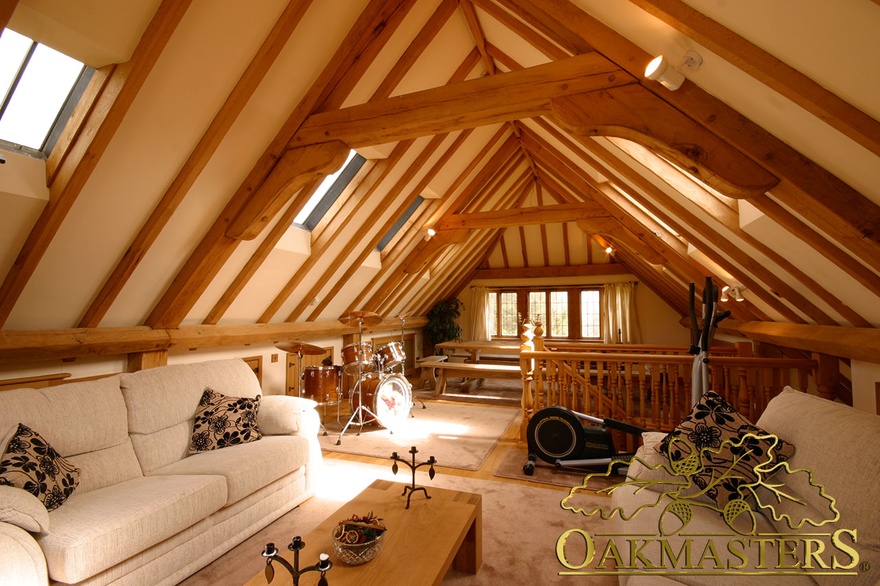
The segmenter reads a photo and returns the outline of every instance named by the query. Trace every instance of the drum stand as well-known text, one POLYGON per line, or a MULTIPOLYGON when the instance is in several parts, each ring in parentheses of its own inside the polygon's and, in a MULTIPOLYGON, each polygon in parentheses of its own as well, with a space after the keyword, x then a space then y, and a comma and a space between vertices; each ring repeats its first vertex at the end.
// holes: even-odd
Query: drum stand
MULTIPOLYGON (((340 432, 336 445, 341 445, 341 439, 351 424, 356 422, 359 426, 357 435, 360 435, 364 424, 373 421, 378 421, 378 416, 363 404, 362 395, 362 383, 365 377, 362 371, 362 360, 358 359, 358 378, 355 387, 352 391, 351 398, 353 403, 356 391, 358 402, 358 407, 353 411, 349 420, 340 432), (368 419, 364 419, 364 411, 372 417, 368 419)), ((358 341, 359 349, 362 344, 363 318, 360 316, 356 317, 358 323, 358 341)))
MULTIPOLYGON (((404 346, 404 337, 406 314, 400 314, 396 317, 401 320, 401 338, 400 340, 402 349, 404 346)), ((426 409, 426 404, 422 399, 415 397, 415 393, 411 393, 412 399, 417 400, 421 403, 422 409, 426 409)), ((406 362, 404 353, 404 359, 401 365, 401 373, 405 379, 406 362)), ((409 416, 414 417, 411 411, 409 416)))

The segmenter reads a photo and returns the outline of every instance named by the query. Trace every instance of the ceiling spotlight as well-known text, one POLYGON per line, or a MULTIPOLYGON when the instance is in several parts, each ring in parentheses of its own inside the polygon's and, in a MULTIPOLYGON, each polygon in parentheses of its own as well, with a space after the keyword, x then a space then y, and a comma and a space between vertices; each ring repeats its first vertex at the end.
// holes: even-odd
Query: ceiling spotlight
POLYGON ((729 286, 724 286, 722 289, 720 299, 721 302, 728 302, 732 297, 735 301, 740 302, 744 301, 744 296, 743 298, 742 291, 746 288, 740 285, 731 287, 729 286))
POLYGON ((434 235, 435 237, 436 231, 432 228, 428 228, 425 233, 425 241, 426 241, 430 240, 434 235))
POLYGON ((605 249, 605 252, 608 254, 612 254, 614 251, 613 247, 609 246, 608 245, 605 249))
POLYGON ((656 57, 649 63, 645 70, 645 78, 660 82, 663 86, 672 91, 679 89, 686 77, 678 70, 687 67, 695 70, 699 68, 703 60, 701 56, 694 51, 687 51, 679 69, 672 67, 668 59, 662 55, 656 57))

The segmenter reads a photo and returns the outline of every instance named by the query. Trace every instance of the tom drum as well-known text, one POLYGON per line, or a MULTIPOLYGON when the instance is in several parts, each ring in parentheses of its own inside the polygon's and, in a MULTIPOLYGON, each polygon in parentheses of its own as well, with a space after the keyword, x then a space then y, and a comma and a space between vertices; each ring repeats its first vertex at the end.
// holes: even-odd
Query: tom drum
POLYGON ((375 366, 373 359, 373 352, 371 343, 367 342, 348 344, 342 349, 343 369, 346 374, 354 375, 358 374, 359 368, 361 373, 368 373, 373 371, 375 366))
MULTIPOLYGON (((393 374, 381 378, 375 375, 362 379, 362 387, 361 391, 363 404, 375 414, 379 424, 388 429, 393 429, 405 420, 409 415, 412 405, 411 385, 403 375, 393 374)), ((360 405, 356 391, 352 397, 352 408, 356 410, 360 405)))
POLYGON ((304 397, 325 404, 334 404, 339 402, 339 382, 340 378, 339 373, 340 367, 336 366, 310 366, 304 368, 303 379, 304 377, 304 397))
POLYGON ((402 342, 394 341, 380 348, 377 353, 380 367, 386 370, 390 370, 405 361, 405 352, 402 342))

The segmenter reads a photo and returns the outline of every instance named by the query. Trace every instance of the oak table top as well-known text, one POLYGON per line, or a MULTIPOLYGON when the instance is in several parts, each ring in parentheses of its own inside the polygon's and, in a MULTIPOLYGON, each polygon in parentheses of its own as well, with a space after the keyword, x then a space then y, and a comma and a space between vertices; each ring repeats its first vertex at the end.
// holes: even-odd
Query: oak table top
MULTIPOLYGON (((481 495, 425 485, 430 499, 420 490, 412 495, 409 509, 405 509, 404 483, 376 480, 356 497, 341 507, 302 539, 306 546, 300 553, 300 566, 307 566, 317 562, 320 553, 327 552, 333 564, 326 577, 332 586, 382 584, 440 584, 450 566, 475 575, 482 561, 481 495), (375 559, 361 566, 350 566, 341 561, 334 552, 331 534, 338 522, 356 515, 372 513, 383 520, 387 528, 381 549, 375 559)), ((290 574, 277 562, 272 586, 287 586, 292 584, 290 574)), ((306 586, 317 584, 318 572, 308 572, 300 577, 299 585, 306 586)), ((268 583, 262 570, 245 586, 264 586, 268 583)), ((293 553, 287 549, 287 544, 275 543, 288 561, 293 562, 293 553)))

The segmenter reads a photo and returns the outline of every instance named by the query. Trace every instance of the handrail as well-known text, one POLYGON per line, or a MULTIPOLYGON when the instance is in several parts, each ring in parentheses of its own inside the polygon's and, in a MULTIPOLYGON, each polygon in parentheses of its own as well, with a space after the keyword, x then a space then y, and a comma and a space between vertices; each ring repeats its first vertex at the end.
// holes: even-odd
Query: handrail
MULTIPOLYGON (((522 417, 523 439, 530 417, 542 407, 557 405, 604 418, 612 418, 650 429, 671 430, 690 412, 693 355, 669 353, 524 351, 519 356, 523 376, 522 417)), ((815 384, 820 361, 815 359, 794 359, 723 355, 709 357, 710 388, 721 395, 749 420, 756 421, 770 400, 788 385, 807 390, 811 377, 815 384)))

